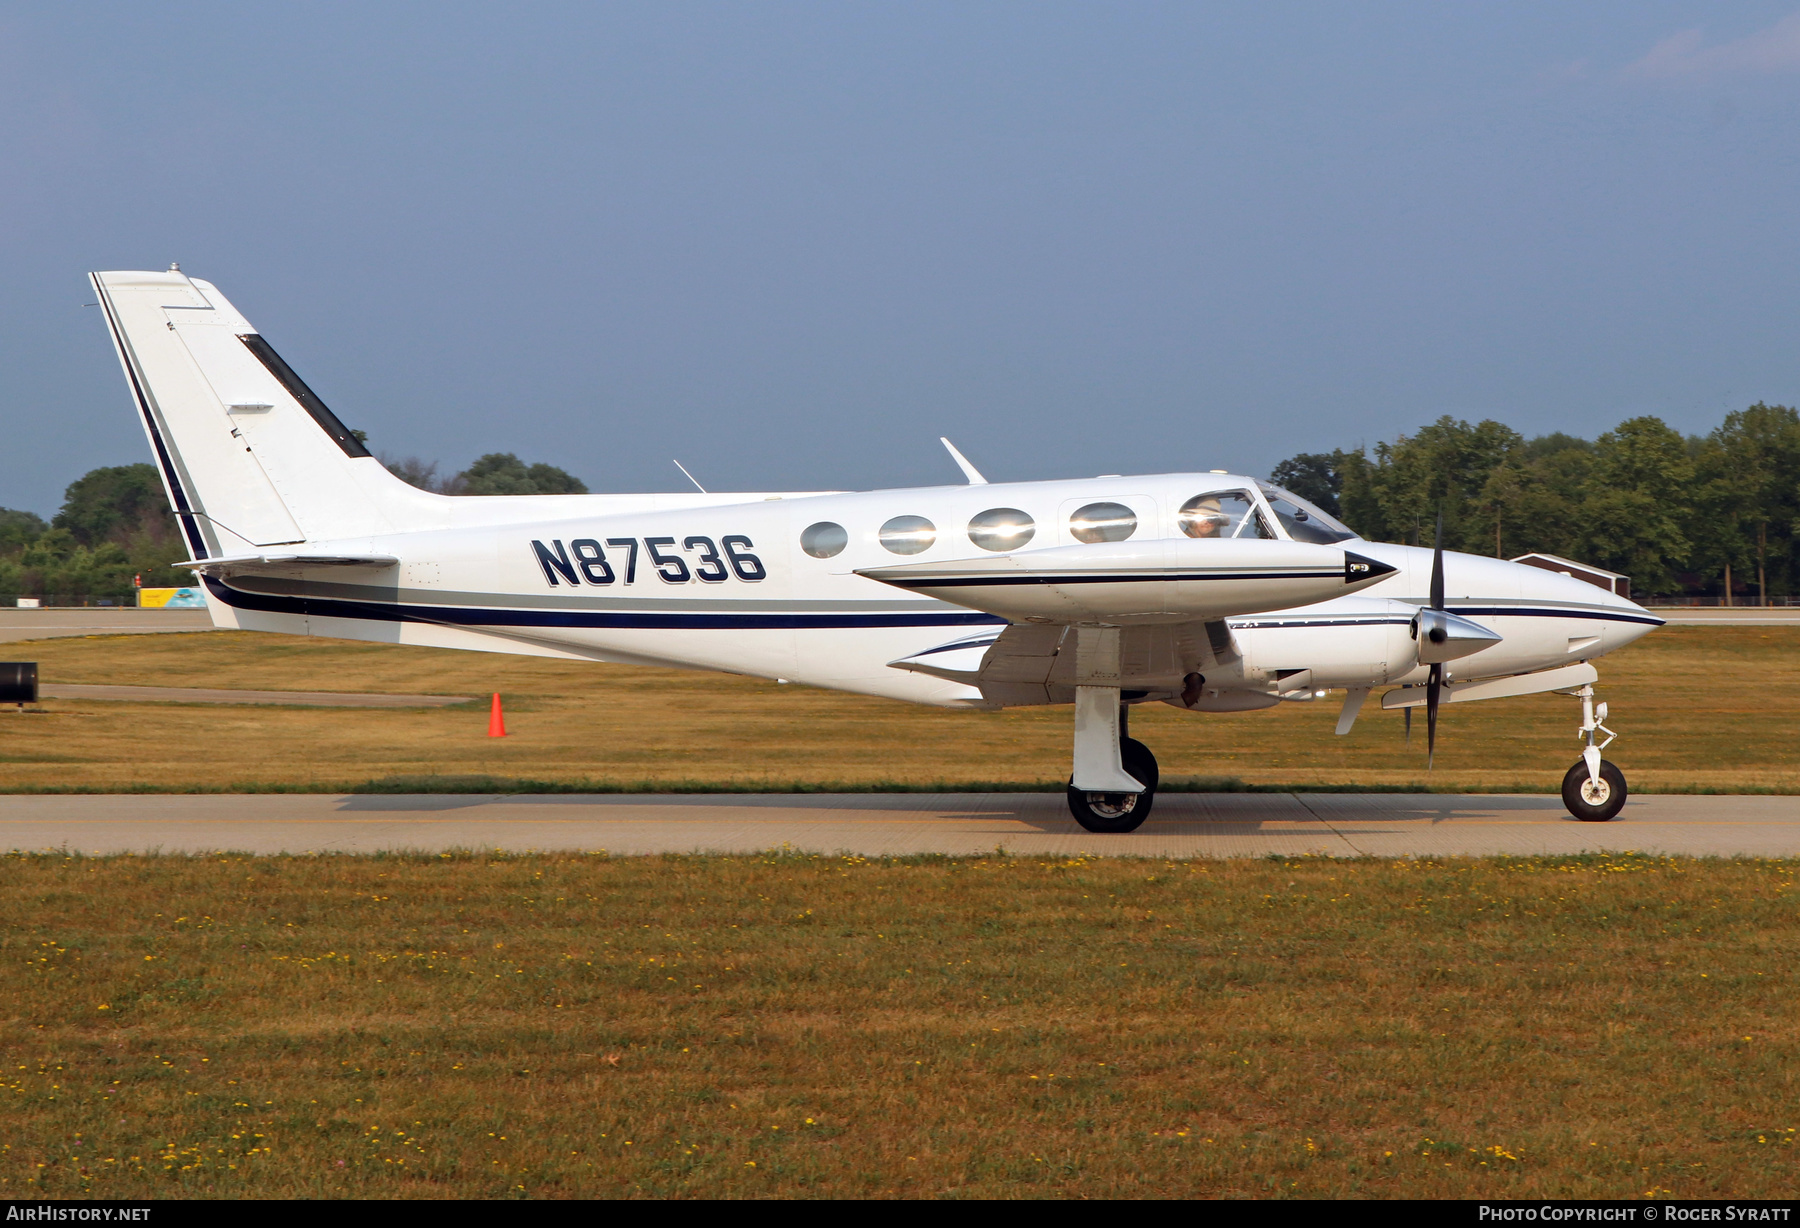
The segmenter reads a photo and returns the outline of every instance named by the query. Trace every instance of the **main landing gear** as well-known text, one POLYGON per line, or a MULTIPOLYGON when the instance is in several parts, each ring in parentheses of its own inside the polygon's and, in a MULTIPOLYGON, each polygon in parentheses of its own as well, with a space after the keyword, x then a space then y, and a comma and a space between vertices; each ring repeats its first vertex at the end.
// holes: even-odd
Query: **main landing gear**
POLYGON ((1120 688, 1120 630, 1116 627, 1082 626, 1077 628, 1073 767, 1066 796, 1073 816, 1084 829, 1102 834, 1134 831, 1150 814, 1159 777, 1155 758, 1143 744, 1129 738, 1128 713, 1120 688))
POLYGON ((1601 758, 1601 752, 1617 735, 1603 724, 1609 712, 1605 702, 1595 705, 1592 685, 1586 685, 1576 692, 1583 704, 1583 723, 1577 734, 1587 742, 1582 756, 1565 775, 1561 791, 1565 805, 1572 816, 1582 821, 1599 822, 1609 821, 1617 815, 1627 799, 1627 788, 1624 776, 1615 765, 1601 758), (1605 741, 1596 744, 1595 733, 1607 734, 1605 741))
MULTIPOLYGON (((1071 781, 1067 791, 1069 807, 1078 824, 1086 830, 1098 833, 1123 833, 1135 830, 1149 817, 1159 779, 1158 765, 1152 753, 1143 743, 1123 736, 1119 743, 1121 765, 1124 771, 1144 787, 1141 792, 1090 792, 1078 790, 1071 781)), ((1122 712, 1121 727, 1125 724, 1122 712)))

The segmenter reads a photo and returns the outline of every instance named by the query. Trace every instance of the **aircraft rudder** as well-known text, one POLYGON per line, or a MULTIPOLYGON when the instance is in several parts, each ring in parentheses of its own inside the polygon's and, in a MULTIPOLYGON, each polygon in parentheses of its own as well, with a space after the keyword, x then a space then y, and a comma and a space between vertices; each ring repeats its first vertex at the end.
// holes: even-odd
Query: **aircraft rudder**
POLYGON ((197 558, 259 546, 382 534, 409 525, 435 497, 395 479, 216 287, 172 269, 166 272, 99 272, 90 275, 175 511, 188 523, 184 535, 197 558))

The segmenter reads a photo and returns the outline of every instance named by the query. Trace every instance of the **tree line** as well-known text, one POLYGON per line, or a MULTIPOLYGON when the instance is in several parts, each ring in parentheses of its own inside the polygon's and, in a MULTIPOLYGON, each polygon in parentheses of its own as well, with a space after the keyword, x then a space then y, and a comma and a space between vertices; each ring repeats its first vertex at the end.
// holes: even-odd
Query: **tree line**
MULTIPOLYGON (((178 587, 195 583, 192 573, 168 565, 190 557, 154 466, 147 463, 93 469, 66 488, 63 505, 48 524, 36 513, 0 507, 0 601, 10 605, 19 597, 48 598, 58 602, 110 601, 128 605, 134 602, 134 578, 141 577, 142 587, 178 587)), ((422 489, 453 495, 498 495, 587 493, 586 485, 562 469, 543 463, 528 465, 510 452, 484 455, 460 473, 439 479, 436 463, 382 457, 390 471, 422 489)))
MULTIPOLYGON (((1276 466, 1271 479, 1323 507, 1369 539, 1431 545, 1439 508, 1443 509, 1445 548, 1500 557, 1544 551, 1627 574, 1637 595, 1718 597, 1730 591, 1734 601, 1800 593, 1800 416, 1794 408, 1759 404, 1731 413, 1709 434, 1685 437, 1655 417, 1633 417, 1591 441, 1559 432, 1530 438, 1492 419, 1471 424, 1447 415, 1411 434, 1369 447, 1299 454, 1276 466)), ((140 464, 94 469, 68 486, 62 508, 48 524, 34 513, 0 508, 0 601, 25 596, 130 602, 134 575, 147 587, 189 585, 192 575, 167 566, 187 554, 153 466, 140 464)), ((581 480, 548 463, 527 464, 511 453, 494 453, 445 478, 435 462, 382 456, 388 469, 421 489, 454 495, 585 494, 581 480)))
POLYGON ((1473 424, 1446 416, 1408 436, 1366 448, 1296 455, 1276 466, 1271 480, 1318 504, 1369 539, 1431 545, 1439 508, 1444 514, 1444 548, 1505 558, 1532 552, 1551 553, 1629 575, 1637 595, 1721 597, 1729 592, 1734 603, 1800 592, 1800 555, 1794 540, 1800 521, 1800 416, 1793 407, 1758 404, 1727 414, 1720 426, 1705 435, 1684 436, 1654 416, 1632 417, 1592 441, 1557 432, 1530 439, 1492 419, 1473 424))

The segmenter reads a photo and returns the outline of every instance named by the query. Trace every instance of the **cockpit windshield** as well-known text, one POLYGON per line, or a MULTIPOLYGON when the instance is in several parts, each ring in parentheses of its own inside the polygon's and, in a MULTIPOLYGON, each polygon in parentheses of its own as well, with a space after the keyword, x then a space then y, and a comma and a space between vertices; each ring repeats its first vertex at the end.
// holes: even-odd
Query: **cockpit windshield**
POLYGON ((1196 495, 1181 506, 1177 519, 1179 530, 1189 538, 1272 538, 1276 535, 1268 528, 1249 491, 1237 490, 1196 495))
POLYGON ((1318 544, 1329 544, 1358 538, 1357 534, 1341 523, 1309 502, 1283 489, 1267 483, 1257 483, 1288 536, 1293 540, 1318 544))

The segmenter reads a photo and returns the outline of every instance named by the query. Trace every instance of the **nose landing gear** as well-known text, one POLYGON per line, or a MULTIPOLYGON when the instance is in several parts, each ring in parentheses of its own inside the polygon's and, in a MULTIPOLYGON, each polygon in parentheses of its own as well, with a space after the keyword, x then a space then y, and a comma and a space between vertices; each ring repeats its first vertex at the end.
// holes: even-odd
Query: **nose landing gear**
POLYGON ((1603 724, 1608 714, 1608 707, 1605 702, 1595 705, 1591 683, 1574 693, 1583 701, 1583 720, 1578 735, 1587 741, 1582 758, 1573 765, 1565 776, 1560 793, 1571 816, 1583 821, 1608 822, 1617 815, 1627 799, 1627 788, 1624 776, 1615 765, 1601 758, 1601 753, 1617 735, 1603 724), (1607 734, 1605 741, 1596 744, 1595 733, 1607 734))

